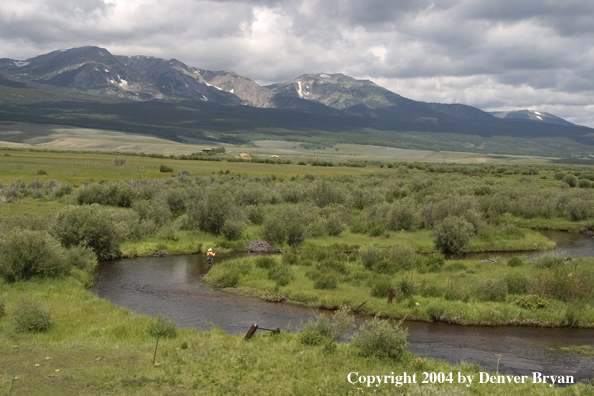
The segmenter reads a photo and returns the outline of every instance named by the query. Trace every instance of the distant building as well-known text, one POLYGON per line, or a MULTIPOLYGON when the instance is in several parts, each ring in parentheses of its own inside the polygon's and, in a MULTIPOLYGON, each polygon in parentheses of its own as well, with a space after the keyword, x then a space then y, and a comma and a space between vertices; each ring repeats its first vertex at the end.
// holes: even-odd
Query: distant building
POLYGON ((209 152, 213 149, 211 148, 206 148, 201 150, 203 151, 201 152, 206 153, 211 153, 209 152))

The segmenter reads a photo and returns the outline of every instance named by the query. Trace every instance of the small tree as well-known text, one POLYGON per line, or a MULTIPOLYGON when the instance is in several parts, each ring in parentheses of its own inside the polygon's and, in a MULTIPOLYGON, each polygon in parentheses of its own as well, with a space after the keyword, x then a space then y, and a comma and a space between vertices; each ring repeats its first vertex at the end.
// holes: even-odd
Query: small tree
POLYGON ((174 319, 169 319, 160 313, 157 319, 148 326, 147 331, 152 337, 156 338, 156 344, 154 352, 153 361, 153 365, 155 362, 156 356, 159 340, 161 337, 168 338, 174 338, 177 336, 177 332, 176 323, 174 319))

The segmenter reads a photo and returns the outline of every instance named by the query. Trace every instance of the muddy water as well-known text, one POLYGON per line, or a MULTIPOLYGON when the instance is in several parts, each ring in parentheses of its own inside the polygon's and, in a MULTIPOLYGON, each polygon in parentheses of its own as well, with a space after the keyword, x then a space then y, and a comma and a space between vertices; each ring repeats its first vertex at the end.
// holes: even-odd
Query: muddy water
MULTIPOLYGON (((265 328, 297 329, 300 324, 317 313, 308 308, 280 303, 272 303, 213 290, 201 278, 208 270, 205 259, 202 255, 189 255, 158 258, 139 258, 101 264, 93 292, 117 305, 129 308, 132 312, 154 316, 161 312, 175 319, 180 327, 207 329, 216 326, 232 334, 244 334, 254 322, 265 328)), ((537 370, 547 375, 573 375, 578 379, 594 377, 594 358, 578 356, 556 350, 560 347, 575 345, 594 345, 594 330, 557 328, 455 326, 442 323, 406 322, 409 332, 409 351, 422 357, 431 357, 454 363, 462 361, 477 363, 484 369, 495 371, 497 364, 497 354, 501 354, 499 372, 528 375, 537 370)), ((561 233, 553 236, 561 249, 574 256, 579 248, 580 254, 594 256, 594 239, 584 236, 561 233), (557 238, 568 236, 567 242, 560 242, 557 238)), ((217 255, 217 263, 235 256, 217 255)), ((361 315, 356 318, 359 324, 371 317, 361 315)))

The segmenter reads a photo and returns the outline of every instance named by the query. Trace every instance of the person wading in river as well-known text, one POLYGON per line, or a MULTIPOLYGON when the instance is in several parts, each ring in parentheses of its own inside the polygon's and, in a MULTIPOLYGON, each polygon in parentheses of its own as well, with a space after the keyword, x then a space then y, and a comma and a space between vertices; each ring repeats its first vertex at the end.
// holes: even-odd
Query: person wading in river
POLYGON ((207 256, 208 266, 210 269, 212 266, 212 262, 215 255, 215 254, 212 249, 213 248, 209 248, 207 252, 207 256))

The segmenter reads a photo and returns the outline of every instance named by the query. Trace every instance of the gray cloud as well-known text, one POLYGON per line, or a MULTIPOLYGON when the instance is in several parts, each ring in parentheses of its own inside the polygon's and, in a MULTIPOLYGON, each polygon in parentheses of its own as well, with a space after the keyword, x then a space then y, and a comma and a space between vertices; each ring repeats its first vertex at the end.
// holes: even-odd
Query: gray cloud
POLYGON ((594 4, 589 0, 569 0, 562 2, 550 0, 502 0, 489 2, 480 0, 402 0, 397 2, 386 0, 172 0, 165 2, 154 0, 19 0, 0 3, 0 57, 24 59, 57 49, 88 45, 105 47, 114 54, 155 56, 178 59, 192 66, 214 70, 229 69, 262 83, 271 83, 289 79, 305 73, 342 72, 357 78, 369 78, 398 93, 416 100, 466 103, 488 110, 530 108, 549 112, 576 122, 594 126, 594 115, 590 115, 594 100, 594 4))

